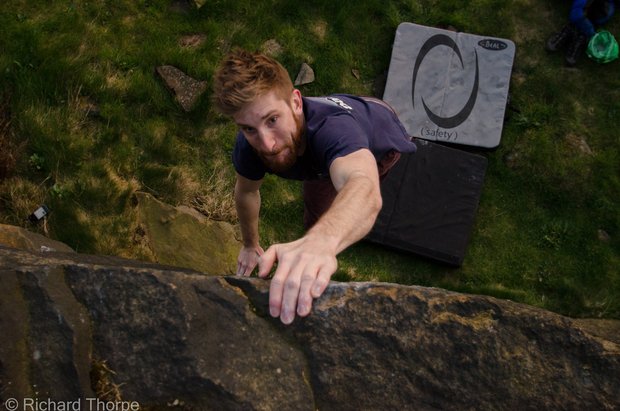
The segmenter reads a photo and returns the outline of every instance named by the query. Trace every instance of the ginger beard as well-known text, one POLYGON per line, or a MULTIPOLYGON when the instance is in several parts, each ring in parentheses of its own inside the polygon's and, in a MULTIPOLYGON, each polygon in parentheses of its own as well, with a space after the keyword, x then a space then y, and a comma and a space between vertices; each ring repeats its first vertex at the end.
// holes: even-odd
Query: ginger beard
POLYGON ((304 146, 304 129, 303 114, 297 117, 291 107, 291 113, 295 123, 295 129, 291 134, 289 139, 281 144, 276 145, 270 153, 256 151, 263 164, 274 172, 279 173, 289 170, 295 163, 298 157, 303 154, 304 146))

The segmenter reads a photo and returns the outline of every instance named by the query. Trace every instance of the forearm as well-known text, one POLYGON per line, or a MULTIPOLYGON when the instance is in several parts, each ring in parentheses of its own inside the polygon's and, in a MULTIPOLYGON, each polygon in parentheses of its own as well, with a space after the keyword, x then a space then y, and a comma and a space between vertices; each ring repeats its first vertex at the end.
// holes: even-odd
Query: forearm
POLYGON ((310 313, 313 300, 322 295, 338 265, 336 256, 343 250, 366 235, 372 227, 381 206, 381 199, 377 166, 374 156, 368 149, 362 149, 336 159, 330 164, 330 178, 338 193, 330 207, 303 238, 289 243, 275 244, 266 250, 259 260, 258 277, 267 277, 277 261, 277 267, 271 281, 269 297, 270 314, 275 317, 280 317, 283 323, 290 324, 296 315, 305 316, 310 313))
POLYGON ((330 208, 308 232, 306 236, 320 238, 327 242, 336 255, 362 238, 371 230, 382 205, 382 201, 378 182, 371 176, 360 174, 351 177, 339 192, 330 208))
POLYGON ((235 203, 241 231, 244 247, 259 247, 259 238, 258 225, 261 200, 259 191, 245 192, 236 187, 235 192, 235 203))

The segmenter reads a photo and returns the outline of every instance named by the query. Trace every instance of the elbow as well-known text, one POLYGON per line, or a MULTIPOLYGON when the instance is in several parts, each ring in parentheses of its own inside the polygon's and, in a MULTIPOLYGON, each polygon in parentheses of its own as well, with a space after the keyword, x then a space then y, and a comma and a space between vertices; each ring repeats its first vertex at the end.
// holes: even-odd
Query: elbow
POLYGON ((367 184, 368 190, 366 193, 366 203, 368 208, 368 212, 369 220, 373 225, 378 215, 381 210, 383 205, 383 201, 380 188, 379 181, 374 181, 370 178, 367 179, 368 185, 367 184))
POLYGON ((381 210, 383 205, 383 201, 381 193, 379 181, 373 179, 369 177, 364 177, 365 185, 366 189, 364 193, 364 196, 368 212, 368 215, 373 224, 376 218, 381 210))
POLYGON ((378 192, 375 197, 374 206, 374 217, 376 218, 379 213, 381 210, 383 205, 383 201, 380 190, 378 190, 378 192))
POLYGON ((376 192, 371 194, 368 198, 367 205, 368 207, 366 216, 368 217, 364 219, 364 222, 360 221, 360 228, 362 228, 364 232, 364 235, 367 235, 374 227, 379 214, 382 208, 383 202, 381 194, 379 190, 375 190, 376 192))
POLYGON ((381 210, 383 205, 383 201, 380 190, 377 188, 371 197, 371 201, 369 201, 370 207, 371 217, 370 221, 371 220, 373 225, 381 210))

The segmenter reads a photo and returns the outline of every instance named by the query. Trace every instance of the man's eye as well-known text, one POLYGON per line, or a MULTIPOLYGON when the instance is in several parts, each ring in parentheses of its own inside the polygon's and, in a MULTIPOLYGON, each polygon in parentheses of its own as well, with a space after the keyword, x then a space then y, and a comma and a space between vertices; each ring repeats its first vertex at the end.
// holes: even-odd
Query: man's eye
POLYGON ((278 118, 279 117, 275 116, 270 118, 269 119, 268 121, 270 125, 272 125, 276 123, 278 119, 278 118))
POLYGON ((255 132, 255 128, 251 127, 244 127, 243 130, 245 133, 250 134, 254 133, 255 132))

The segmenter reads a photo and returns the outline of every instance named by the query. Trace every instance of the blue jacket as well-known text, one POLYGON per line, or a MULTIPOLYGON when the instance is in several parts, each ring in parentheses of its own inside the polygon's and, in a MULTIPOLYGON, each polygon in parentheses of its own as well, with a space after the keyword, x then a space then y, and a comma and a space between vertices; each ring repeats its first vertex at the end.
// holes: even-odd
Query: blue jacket
POLYGON ((569 17, 570 22, 574 24, 578 30, 584 34, 589 38, 595 34, 595 25, 598 26, 603 24, 609 20, 614 13, 615 9, 615 0, 573 0, 569 17), (591 11, 596 7, 596 13, 591 11))

